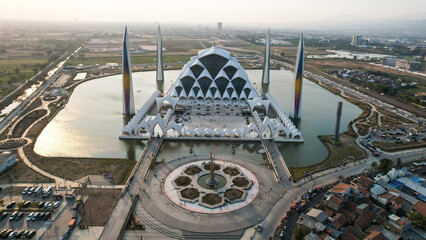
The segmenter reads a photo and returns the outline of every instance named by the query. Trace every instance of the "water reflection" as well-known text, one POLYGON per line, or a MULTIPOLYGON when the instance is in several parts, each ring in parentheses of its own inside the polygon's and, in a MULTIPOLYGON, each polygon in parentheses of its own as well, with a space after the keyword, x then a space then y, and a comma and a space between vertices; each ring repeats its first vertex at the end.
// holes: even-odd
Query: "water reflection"
MULTIPOLYGON (((83 83, 75 89, 67 105, 45 128, 35 143, 35 151, 39 154, 46 156, 94 157, 122 158, 137 159, 145 146, 145 141, 120 141, 118 137, 128 118, 123 118, 122 109, 121 74, 101 78, 83 83)), ((341 132, 346 131, 348 122, 356 117, 362 112, 356 106, 331 93, 310 81, 304 79, 303 83, 302 106, 302 117, 299 121, 295 122, 304 137, 305 143, 285 143, 279 144, 280 151, 289 166, 303 166, 313 164, 324 160, 327 156, 327 150, 316 136, 323 134, 333 134, 334 128, 336 107, 338 101, 344 101, 341 124, 341 132)), ((272 70, 270 74, 271 81, 269 86, 262 86, 261 79, 262 70, 248 70, 247 74, 257 90, 261 94, 268 90, 288 115, 292 116, 293 106, 293 72, 285 70, 272 70)), ((190 141, 173 142, 166 140, 157 159, 165 161, 195 154, 204 156, 210 152, 232 155, 232 145, 228 142, 203 142, 193 141, 193 153, 190 153, 190 141)), ((133 74, 134 86, 135 108, 140 108, 156 89, 162 88, 166 92, 177 77, 180 71, 165 71, 165 82, 159 82, 155 81, 155 71, 150 72, 139 72, 133 74)), ((263 147, 257 143, 235 144, 235 155, 241 158, 246 158, 260 164, 264 163, 262 155, 256 152, 263 147)))

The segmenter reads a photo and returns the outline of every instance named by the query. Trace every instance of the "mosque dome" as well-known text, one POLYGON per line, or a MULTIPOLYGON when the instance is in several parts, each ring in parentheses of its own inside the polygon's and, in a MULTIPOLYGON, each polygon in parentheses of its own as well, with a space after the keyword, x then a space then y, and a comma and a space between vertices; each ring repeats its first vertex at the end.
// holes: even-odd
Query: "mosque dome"
POLYGON ((232 100, 246 100, 258 97, 258 94, 249 80, 247 74, 242 66, 237 62, 236 58, 230 56, 230 52, 214 46, 200 51, 199 50, 198 55, 192 57, 189 62, 185 64, 177 80, 175 81, 168 94, 174 97, 184 99, 199 99, 232 100))

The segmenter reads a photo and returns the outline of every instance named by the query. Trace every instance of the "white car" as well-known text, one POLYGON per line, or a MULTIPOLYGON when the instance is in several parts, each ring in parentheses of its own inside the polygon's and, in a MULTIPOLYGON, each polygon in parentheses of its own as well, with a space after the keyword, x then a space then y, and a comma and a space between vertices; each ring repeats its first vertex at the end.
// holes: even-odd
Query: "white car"
POLYGON ((61 202, 59 201, 55 202, 54 202, 53 206, 54 208, 58 208, 60 206, 61 202))
POLYGON ((22 193, 23 195, 27 194, 30 189, 30 187, 26 187, 23 191, 22 193))
POLYGON ((31 220, 35 213, 33 212, 31 212, 27 218, 27 221, 31 221, 31 220))
POLYGON ((35 190, 35 188, 33 187, 29 189, 27 193, 29 195, 31 195, 35 190))

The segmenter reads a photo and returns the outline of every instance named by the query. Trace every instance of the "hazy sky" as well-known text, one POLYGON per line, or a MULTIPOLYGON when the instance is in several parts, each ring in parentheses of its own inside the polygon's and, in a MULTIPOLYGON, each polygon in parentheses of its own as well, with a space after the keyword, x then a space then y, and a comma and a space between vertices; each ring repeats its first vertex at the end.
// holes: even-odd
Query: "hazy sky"
POLYGON ((9 0, 0 0, 0 19, 58 20, 71 21, 103 21, 126 22, 163 22, 204 23, 222 21, 228 23, 283 23, 346 20, 350 21, 368 19, 406 18, 413 19, 426 18, 426 0, 291 0, 213 0, 208 1, 198 0, 137 0, 131 1, 119 0, 9 0))

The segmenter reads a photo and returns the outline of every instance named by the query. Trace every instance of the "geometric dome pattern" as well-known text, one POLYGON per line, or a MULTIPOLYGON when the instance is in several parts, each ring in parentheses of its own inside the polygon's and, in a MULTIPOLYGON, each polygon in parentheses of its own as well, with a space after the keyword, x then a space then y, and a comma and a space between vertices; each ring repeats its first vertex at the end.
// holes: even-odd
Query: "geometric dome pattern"
POLYGON ((177 98, 189 99, 242 100, 246 100, 258 97, 258 94, 249 80, 247 74, 241 65, 237 62, 236 58, 230 56, 229 52, 214 46, 207 49, 200 50, 197 55, 191 58, 184 66, 177 79, 167 94, 177 98))

